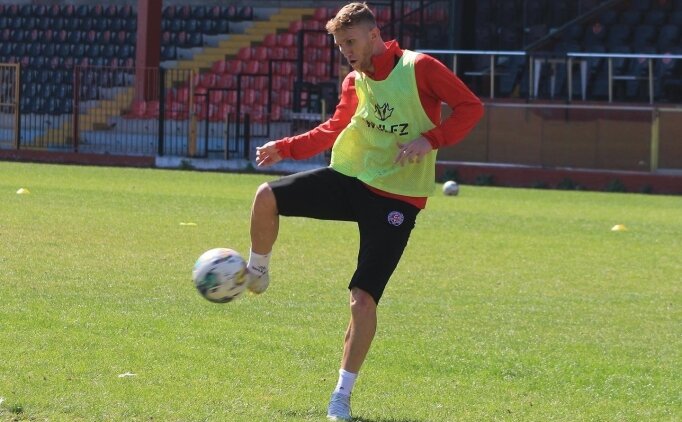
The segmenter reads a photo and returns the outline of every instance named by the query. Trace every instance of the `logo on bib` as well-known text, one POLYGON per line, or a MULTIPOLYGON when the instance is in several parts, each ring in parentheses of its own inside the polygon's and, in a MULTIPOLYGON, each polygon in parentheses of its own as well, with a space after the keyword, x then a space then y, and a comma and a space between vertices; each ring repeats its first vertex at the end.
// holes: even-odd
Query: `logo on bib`
POLYGON ((394 226, 399 226, 403 223, 404 219, 404 215, 401 212, 397 211, 393 211, 388 214, 388 223, 394 226))
POLYGON ((384 121, 388 119, 392 114, 395 108, 391 108, 389 104, 387 102, 380 106, 378 104, 374 104, 374 113, 377 118, 382 121, 384 121))

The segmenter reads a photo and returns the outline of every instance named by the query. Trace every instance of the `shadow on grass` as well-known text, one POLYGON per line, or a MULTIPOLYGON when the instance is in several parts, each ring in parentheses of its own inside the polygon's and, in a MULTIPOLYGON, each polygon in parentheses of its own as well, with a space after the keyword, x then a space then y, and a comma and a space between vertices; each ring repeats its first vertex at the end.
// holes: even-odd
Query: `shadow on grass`
MULTIPOLYGON (((420 419, 410 419, 388 418, 367 418, 360 416, 355 416, 352 418, 352 422, 427 422, 426 420, 420 419)), ((306 419, 315 417, 319 414, 317 410, 313 409, 309 409, 307 410, 287 410, 282 412, 282 414, 288 417, 293 417, 306 419)), ((326 420, 326 412, 324 412, 324 416, 324 420, 326 420)))

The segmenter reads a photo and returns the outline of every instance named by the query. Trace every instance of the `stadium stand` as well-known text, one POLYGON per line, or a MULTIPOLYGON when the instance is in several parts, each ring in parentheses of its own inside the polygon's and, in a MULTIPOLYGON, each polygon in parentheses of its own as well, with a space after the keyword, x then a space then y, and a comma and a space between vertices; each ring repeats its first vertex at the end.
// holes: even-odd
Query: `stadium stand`
MULTIPOLYGON (((477 3, 475 41, 472 47, 487 50, 522 50, 539 57, 558 58, 555 62, 548 60, 538 68, 539 80, 536 96, 542 98, 567 97, 567 67, 554 64, 570 52, 643 54, 674 54, 679 44, 682 21, 682 2, 669 0, 591 1, 566 2, 541 0, 510 1, 483 0, 477 3), (525 5, 525 15, 519 16, 525 5)), ((634 58, 613 58, 612 63, 615 96, 622 101, 645 101, 648 72, 648 61, 634 58)), ((585 88, 589 98, 603 100, 609 95, 607 59, 590 58, 586 60, 587 86, 582 88, 580 78, 574 78, 573 95, 578 94, 585 88)), ((503 66, 500 70, 499 94, 503 96, 513 93, 521 97, 530 95, 527 81, 530 70, 527 65, 514 67, 511 71, 503 66), (515 89, 508 87, 511 82, 515 89)), ((674 101, 680 99, 674 88, 664 90, 663 86, 676 86, 674 82, 666 82, 662 79, 673 81, 679 77, 673 60, 667 65, 660 59, 655 61, 656 95, 661 101, 674 101)), ((489 66, 484 60, 473 64, 473 74, 487 74, 489 66)), ((469 80, 475 87, 478 81, 469 80)))
MULTIPOLYGON (((175 3, 163 5, 161 20, 161 61, 167 75, 163 78, 164 92, 135 93, 137 16, 135 5, 65 4, 0 4, 0 63, 21 63, 21 112, 27 115, 63 116, 67 122, 76 108, 82 117, 78 130, 114 134, 110 127, 159 127, 163 121, 172 123, 166 131, 186 130, 192 116, 201 124, 198 133, 223 133, 230 115, 248 113, 251 123, 290 122, 302 114, 320 111, 320 98, 328 100, 327 111, 332 111, 340 76, 338 70, 339 57, 323 27, 336 10, 330 7, 278 9, 258 7, 257 2, 250 6, 175 3)), ((570 52, 679 54, 682 19, 682 0, 560 0, 479 0, 472 6, 475 13, 469 31, 462 34, 463 49, 525 51, 537 57, 537 83, 531 83, 528 59, 522 56, 500 56, 495 59, 497 98, 560 98, 567 98, 570 77, 565 66, 558 64, 570 52)), ((422 10, 419 1, 392 2, 405 7, 390 8, 387 1, 375 6, 379 26, 388 38, 397 38, 408 48, 437 48, 449 36, 449 1, 442 1, 422 10)), ((645 101, 648 63, 635 59, 612 59, 614 95, 620 101, 645 101)), ((591 100, 606 100, 610 93, 606 58, 592 57, 584 59, 586 79, 573 76, 572 95, 577 98, 584 94, 591 100)), ((655 92, 658 101, 678 101, 682 94, 680 60, 654 60, 655 92)), ((462 61, 462 76, 483 97, 491 59, 481 56, 462 61)), ((64 134, 74 130, 66 123, 59 128, 64 134)), ((26 126, 39 126, 44 131, 45 124, 27 122, 26 126)), ((52 137, 56 124, 44 136, 44 140, 52 137)))

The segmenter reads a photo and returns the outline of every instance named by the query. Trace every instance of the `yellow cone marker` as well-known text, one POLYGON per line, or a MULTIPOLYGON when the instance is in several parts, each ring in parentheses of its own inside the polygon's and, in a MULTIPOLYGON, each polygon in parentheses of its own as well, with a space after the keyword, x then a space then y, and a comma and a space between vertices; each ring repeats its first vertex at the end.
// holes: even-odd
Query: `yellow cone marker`
POLYGON ((180 225, 183 226, 197 226, 197 224, 193 222, 181 222, 180 225))
POLYGON ((621 224, 617 224, 611 228, 611 231, 626 231, 628 230, 626 226, 621 224))
POLYGON ((15 193, 20 194, 30 194, 30 191, 28 189, 24 188, 21 188, 15 193))

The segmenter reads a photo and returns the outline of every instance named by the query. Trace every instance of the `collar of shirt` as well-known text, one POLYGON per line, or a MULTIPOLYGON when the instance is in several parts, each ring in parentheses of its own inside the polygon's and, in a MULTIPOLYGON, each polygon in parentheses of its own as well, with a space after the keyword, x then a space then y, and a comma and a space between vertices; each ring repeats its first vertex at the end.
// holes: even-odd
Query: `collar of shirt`
POLYGON ((401 48, 396 40, 393 40, 385 42, 386 50, 381 54, 372 57, 372 63, 375 69, 374 73, 367 73, 367 76, 374 80, 380 81, 386 79, 396 64, 396 57, 401 57, 403 53, 401 48))

